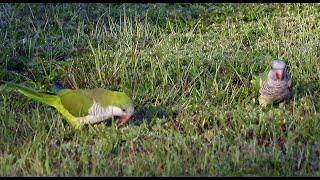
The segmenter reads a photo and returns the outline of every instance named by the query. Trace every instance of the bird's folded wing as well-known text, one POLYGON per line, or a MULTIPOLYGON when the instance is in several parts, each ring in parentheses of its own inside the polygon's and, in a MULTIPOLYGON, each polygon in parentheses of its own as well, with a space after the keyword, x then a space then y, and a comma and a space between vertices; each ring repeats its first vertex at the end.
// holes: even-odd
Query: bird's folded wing
POLYGON ((59 92, 58 95, 60 98, 61 102, 65 109, 69 111, 73 116, 78 117, 83 117, 88 115, 89 114, 88 111, 93 104, 93 99, 89 96, 86 94, 85 90, 76 90, 64 89, 59 92))

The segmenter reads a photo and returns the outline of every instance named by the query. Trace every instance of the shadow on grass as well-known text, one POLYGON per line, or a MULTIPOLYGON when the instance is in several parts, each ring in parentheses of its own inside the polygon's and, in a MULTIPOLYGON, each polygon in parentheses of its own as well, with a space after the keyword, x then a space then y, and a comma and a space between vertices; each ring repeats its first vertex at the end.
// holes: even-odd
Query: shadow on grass
POLYGON ((138 106, 137 112, 133 115, 131 122, 131 123, 135 125, 139 125, 143 123, 144 122, 151 126, 156 122, 152 121, 156 118, 165 119, 163 118, 167 119, 162 121, 166 122, 174 119, 178 116, 179 112, 180 111, 175 111, 167 107, 163 106, 149 106, 145 105, 139 108, 138 106))
MULTIPOLYGON (((173 110, 170 108, 163 106, 154 106, 145 105, 136 107, 136 112, 135 112, 128 123, 130 125, 134 125, 138 126, 142 124, 142 123, 146 123, 148 126, 152 126, 157 122, 155 121, 160 119, 163 123, 168 122, 173 120, 178 116, 179 112, 178 110, 173 110)), ((113 121, 104 121, 105 125, 110 126, 111 126, 112 122, 113 121)), ((119 120, 116 121, 119 122, 119 120)))
POLYGON ((297 98, 295 99, 300 99, 304 97, 308 94, 309 94, 313 95, 320 87, 320 82, 315 80, 313 80, 311 81, 306 83, 302 82, 297 83, 300 84, 294 89, 293 90, 293 95, 297 98))

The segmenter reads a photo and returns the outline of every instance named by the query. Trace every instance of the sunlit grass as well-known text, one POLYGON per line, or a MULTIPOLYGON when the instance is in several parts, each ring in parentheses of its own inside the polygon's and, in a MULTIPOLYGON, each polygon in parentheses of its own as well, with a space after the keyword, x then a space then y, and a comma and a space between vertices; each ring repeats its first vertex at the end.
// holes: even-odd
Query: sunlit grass
POLYGON ((135 102, 139 123, 131 122, 124 126, 119 127, 113 123, 103 123, 88 127, 81 131, 74 131, 54 109, 29 99, 15 92, 1 88, 0 103, 0 175, 5 176, 225 176, 319 176, 319 100, 319 31, 319 6, 314 4, 173 4, 127 4, 119 5, 97 4, 1 4, 0 9, 0 67, 0 79, 17 82, 39 90, 50 90, 54 81, 71 82, 78 88, 102 87, 126 92, 135 102), (256 94, 250 84, 252 75, 257 75, 269 67, 269 61, 275 58, 280 58, 287 62, 293 80, 294 98, 283 107, 273 106, 262 108, 257 105, 256 94), (154 111, 162 110, 159 117, 154 111))

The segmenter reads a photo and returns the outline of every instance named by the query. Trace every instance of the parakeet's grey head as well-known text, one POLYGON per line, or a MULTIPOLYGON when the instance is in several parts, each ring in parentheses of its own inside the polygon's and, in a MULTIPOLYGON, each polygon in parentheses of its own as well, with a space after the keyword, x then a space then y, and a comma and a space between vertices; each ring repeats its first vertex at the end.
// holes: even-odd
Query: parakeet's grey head
POLYGON ((107 117, 114 116, 119 117, 119 118, 122 122, 126 122, 130 119, 134 112, 134 107, 132 104, 123 106, 109 106, 106 108, 102 109, 100 105, 96 104, 94 104, 92 108, 93 109, 88 111, 93 112, 92 114, 94 114, 94 112, 96 112, 101 113, 98 115, 106 115, 107 117), (99 110, 100 109, 102 110, 99 110))
POLYGON ((133 114, 134 112, 134 107, 132 104, 126 107, 121 109, 122 112, 119 114, 121 115, 119 115, 122 122, 127 122, 133 114))
POLYGON ((279 60, 273 60, 271 63, 271 70, 269 72, 268 77, 269 79, 275 81, 279 81, 280 79, 280 81, 284 79, 286 71, 286 65, 283 61, 279 60))
MULTIPOLYGON (((108 110, 101 110, 107 114, 114 116, 120 117, 121 121, 123 122, 127 122, 133 114, 134 112, 134 106, 133 102, 129 96, 123 92, 116 91, 106 90, 99 88, 100 89, 95 89, 95 93, 92 93, 94 97, 98 103, 103 108, 108 110), (101 96, 98 95, 100 94, 101 96)), ((97 112, 101 112, 99 111, 97 110, 97 112)))
POLYGON ((113 106, 113 113, 115 116, 119 116, 122 122, 127 122, 133 114, 134 112, 134 106, 132 101, 125 93, 121 92, 117 92, 113 91, 114 92, 109 91, 111 92, 113 96, 109 98, 112 99, 114 98, 113 102, 111 103, 113 106))

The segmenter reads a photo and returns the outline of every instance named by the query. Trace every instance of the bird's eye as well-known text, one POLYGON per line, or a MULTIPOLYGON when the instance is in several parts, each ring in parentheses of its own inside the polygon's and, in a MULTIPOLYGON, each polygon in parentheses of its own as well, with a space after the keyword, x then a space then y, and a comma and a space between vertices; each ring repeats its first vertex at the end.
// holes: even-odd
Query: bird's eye
POLYGON ((126 109, 122 109, 123 112, 126 112, 126 109))

